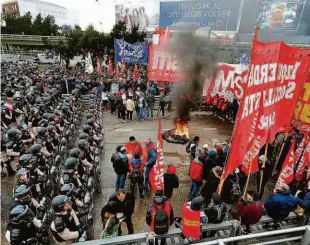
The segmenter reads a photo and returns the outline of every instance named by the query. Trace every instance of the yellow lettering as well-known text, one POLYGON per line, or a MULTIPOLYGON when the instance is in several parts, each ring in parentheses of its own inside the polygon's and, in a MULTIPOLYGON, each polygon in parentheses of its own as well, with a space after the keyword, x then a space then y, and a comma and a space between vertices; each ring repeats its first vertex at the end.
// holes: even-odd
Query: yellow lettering
POLYGON ((303 89, 304 88, 305 90, 302 98, 303 100, 304 101, 308 101, 310 98, 310 83, 304 83, 303 89))

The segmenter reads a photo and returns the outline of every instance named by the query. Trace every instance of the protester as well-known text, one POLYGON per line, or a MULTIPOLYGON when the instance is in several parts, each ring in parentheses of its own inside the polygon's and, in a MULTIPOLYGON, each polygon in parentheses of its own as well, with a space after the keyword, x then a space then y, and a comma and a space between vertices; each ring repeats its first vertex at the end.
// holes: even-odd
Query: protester
POLYGON ((258 164, 260 171, 258 172, 257 173, 257 192, 259 193, 259 197, 262 198, 264 191, 266 185, 272 175, 273 169, 273 167, 271 163, 267 157, 265 158, 265 155, 260 155, 258 160, 258 164), (262 177, 262 181, 261 188, 260 187, 261 175, 261 170, 263 175, 262 177), (265 159, 265 164, 264 169, 263 167, 263 163, 265 159))
POLYGON ((144 97, 145 96, 141 93, 140 93, 138 101, 139 113, 139 117, 142 122, 145 118, 146 103, 144 97))
POLYGON ((233 206, 233 205, 237 204, 238 201, 241 195, 241 191, 239 183, 238 171, 228 176, 224 182, 221 193, 221 197, 223 201, 227 204, 228 209, 231 210, 233 206))
POLYGON ((212 196, 212 194, 216 192, 221 179, 221 177, 223 170, 220 166, 213 167, 208 176, 205 183, 200 192, 203 197, 204 197, 206 202, 209 202, 212 196))
POLYGON ((303 198, 303 206, 305 209, 304 213, 306 217, 306 220, 305 225, 310 225, 310 180, 308 180, 307 184, 305 189, 306 189, 304 193, 302 194, 304 194, 302 200, 303 198))
POLYGON ((201 157, 197 157, 191 162, 189 171, 189 175, 192 181, 191 184, 190 188, 189 199, 190 201, 193 200, 198 192, 202 182, 203 174, 203 165, 201 161, 203 160, 203 156, 199 156, 201 157))
POLYGON ((144 157, 143 162, 145 167, 144 180, 144 184, 145 188, 148 188, 149 184, 149 175, 152 169, 156 162, 156 148, 154 144, 149 137, 144 144, 145 144, 144 157))
POLYGON ((165 116, 165 112, 166 98, 164 94, 162 94, 160 98, 159 104, 160 108, 161 113, 162 111, 162 116, 164 117, 165 116))
POLYGON ((224 164, 226 160, 226 156, 225 155, 222 147, 218 147, 216 150, 217 155, 216 160, 216 165, 222 167, 224 167, 224 164))
POLYGON ((127 121, 128 120, 132 121, 133 112, 135 109, 135 103, 132 99, 132 97, 129 97, 126 102, 127 117, 127 121))
POLYGON ((135 192, 135 188, 137 184, 138 186, 140 196, 140 200, 144 198, 143 191, 143 173, 144 169, 143 166, 142 161, 138 152, 137 151, 134 155, 133 160, 132 158, 129 165, 129 169, 130 185, 131 192, 134 196, 135 192))
POLYGON ((118 219, 115 214, 108 213, 107 216, 107 222, 106 222, 102 232, 100 236, 101 239, 114 237, 118 236, 118 230, 122 219, 118 219))
MULTIPOLYGON (((155 233, 156 235, 160 235, 168 233, 169 229, 169 227, 173 224, 174 220, 174 216, 173 209, 171 205, 169 200, 163 195, 163 191, 158 189, 155 193, 152 204, 149 204, 146 214, 146 222, 150 227, 150 231, 155 233)), ((161 238, 161 240, 160 244, 165 244, 166 242, 166 238, 161 238)), ((158 239, 155 239, 155 245, 158 244, 158 239)), ((149 241, 149 244, 153 244, 153 241, 149 241)))
POLYGON ((126 153, 126 147, 121 146, 121 149, 119 145, 118 147, 115 154, 112 156, 111 161, 112 161, 114 170, 117 175, 116 186, 116 191, 119 189, 124 189, 125 184, 126 180, 127 173, 129 172, 128 159, 126 153), (119 153, 118 151, 119 148, 119 153))
POLYGON ((107 111, 108 107, 107 104, 108 106, 108 102, 109 100, 107 92, 103 91, 101 94, 102 100, 102 106, 104 111, 107 111))
POLYGON ((127 141, 125 145, 125 146, 127 150, 127 154, 132 154, 130 155, 134 156, 136 152, 137 154, 138 152, 139 158, 142 158, 143 154, 143 149, 141 143, 137 141, 135 137, 130 135, 128 143, 127 141))
MULTIPOLYGON (((127 226, 127 229, 129 234, 133 234, 134 233, 133 226, 131 219, 132 214, 134 210, 135 204, 135 200, 133 196, 129 193, 126 193, 123 189, 119 189, 117 192, 110 196, 110 197, 106 205, 102 208, 101 213, 102 222, 104 225, 105 221, 105 218, 107 213, 113 214, 122 219, 124 215, 125 216, 125 220, 124 220, 127 226)), ((122 234, 121 226, 119 226, 118 232, 118 236, 122 234)), ((105 226, 102 228, 105 229, 105 226)))
POLYGON ((237 220, 241 221, 241 224, 246 226, 246 228, 244 231, 245 234, 252 233, 251 231, 251 227, 250 226, 259 222, 259 221, 263 215, 264 208, 262 203, 259 200, 259 196, 257 192, 249 190, 248 192, 247 190, 246 198, 242 199, 238 202, 236 212, 232 212, 232 217, 237 220))
POLYGON ((195 136, 192 141, 190 141, 186 147, 186 152, 189 153, 190 161, 191 161, 196 158, 199 154, 199 140, 200 140, 199 136, 195 136))
POLYGON ((115 93, 110 92, 108 98, 109 98, 109 102, 111 111, 112 116, 114 112, 115 112, 116 108, 116 100, 115 93))
POLYGON ((204 158, 203 165, 203 179, 207 179, 211 170, 216 166, 216 161, 217 153, 214 151, 212 150, 208 152, 208 157, 206 161, 204 158))
POLYGON ((126 108, 122 99, 123 98, 118 98, 116 102, 116 107, 118 111, 118 118, 121 118, 125 120, 125 116, 126 114, 125 112, 126 108))
POLYGON ((289 213, 296 209, 298 205, 302 206, 302 200, 297 197, 293 196, 290 192, 290 189, 288 185, 284 184, 282 184, 276 191, 276 193, 272 195, 268 198, 264 204, 267 214, 270 217, 274 220, 273 225, 267 224, 263 227, 268 229, 272 228, 277 229, 281 228, 279 222, 283 221, 284 219, 288 217, 289 213))
POLYGON ((153 113, 155 101, 154 95, 152 93, 148 93, 150 94, 147 94, 146 101, 147 106, 146 110, 147 112, 147 116, 148 118, 152 117, 153 119, 153 113))
POLYGON ((208 219, 204 212, 203 213, 202 207, 204 199, 200 196, 199 197, 195 197, 192 201, 185 204, 184 205, 182 209, 182 223, 180 224, 182 228, 183 234, 186 238, 184 239, 184 243, 186 244, 190 243, 194 243, 200 240, 201 234, 201 229, 202 225, 204 225, 208 223, 208 219))
POLYGON ((177 175, 176 174, 176 167, 172 164, 170 164, 167 169, 167 171, 164 175, 164 194, 168 199, 172 199, 171 198, 173 194, 173 189, 179 187, 179 179, 177 175))

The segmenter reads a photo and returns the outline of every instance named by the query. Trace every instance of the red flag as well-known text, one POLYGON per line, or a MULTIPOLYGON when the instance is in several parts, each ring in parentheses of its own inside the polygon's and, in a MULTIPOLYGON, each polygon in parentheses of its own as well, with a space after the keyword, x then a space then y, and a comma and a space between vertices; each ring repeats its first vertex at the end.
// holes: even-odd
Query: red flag
POLYGON ((118 64, 116 62, 116 78, 120 78, 121 76, 118 64))
MULTIPOLYGON (((309 68, 309 59, 305 56, 296 56, 294 52, 298 50, 286 45, 282 42, 262 43, 256 40, 256 32, 253 43, 250 68, 247 77, 244 95, 240 103, 233 134, 233 138, 227 163, 223 177, 225 179, 227 175, 233 173, 236 168, 241 165, 252 142, 248 140, 252 129, 251 126, 258 112, 257 124, 254 130, 258 145, 254 147, 260 149, 267 143, 271 143, 281 128, 288 132, 293 116, 294 110, 309 68)), ((255 151, 255 158, 259 152, 255 151)))
POLYGON ((292 141, 289 151, 283 163, 281 171, 279 177, 275 186, 274 192, 281 187, 282 184, 289 184, 294 178, 294 155, 295 141, 292 141))
POLYGON ((109 58, 109 65, 108 63, 109 67, 109 75, 112 76, 113 76, 114 73, 113 68, 113 64, 111 58, 109 58))
POLYGON ((102 76, 102 71, 100 61, 98 57, 97 60, 97 74, 98 76, 102 76))
POLYGON ((304 171, 307 165, 308 165, 310 166, 310 161, 309 157, 310 149, 310 143, 306 144, 304 144, 304 139, 303 139, 295 153, 294 160, 294 165, 296 165, 299 159, 299 162, 297 170, 295 175, 295 179, 297 180, 301 180, 303 176, 304 171), (308 160, 308 164, 307 163, 308 160))
POLYGON ((196 211, 190 210, 190 205, 191 204, 187 203, 183 205, 182 212, 182 223, 183 221, 182 227, 183 235, 187 237, 191 237, 197 240, 201 239, 200 238, 200 210, 196 211))
POLYGON ((157 150, 156 163, 152 169, 149 176, 150 178, 150 180, 151 186, 154 192, 158 190, 164 190, 164 181, 163 176, 164 172, 163 159, 163 141, 162 134, 161 121, 159 118, 158 125, 158 135, 157 150))
POLYGON ((139 73, 137 63, 134 68, 133 75, 133 81, 137 81, 138 79, 138 71, 139 73))

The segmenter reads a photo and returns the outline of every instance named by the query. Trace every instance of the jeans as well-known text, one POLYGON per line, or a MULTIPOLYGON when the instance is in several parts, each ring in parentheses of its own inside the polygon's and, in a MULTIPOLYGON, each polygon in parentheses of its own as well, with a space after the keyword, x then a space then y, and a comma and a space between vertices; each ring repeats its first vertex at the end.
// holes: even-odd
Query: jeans
POLYGON ((128 111, 127 109, 127 120, 132 120, 133 111, 128 111))
POLYGON ((144 107, 140 107, 139 110, 139 116, 140 120, 144 120, 145 118, 145 108, 144 107))
POLYGON ((147 186, 149 185, 149 175, 151 171, 153 166, 146 166, 145 168, 144 181, 144 185, 147 186))
POLYGON ((126 174, 117 175, 119 174, 117 174, 116 187, 116 191, 119 189, 124 189, 125 184, 126 180, 126 174))
POLYGON ((147 108, 147 117, 153 117, 153 113, 154 107, 153 105, 149 106, 147 108))
POLYGON ((200 183, 194 180, 193 179, 190 187, 190 201, 191 201, 195 198, 197 193, 198 193, 199 189, 200 183))

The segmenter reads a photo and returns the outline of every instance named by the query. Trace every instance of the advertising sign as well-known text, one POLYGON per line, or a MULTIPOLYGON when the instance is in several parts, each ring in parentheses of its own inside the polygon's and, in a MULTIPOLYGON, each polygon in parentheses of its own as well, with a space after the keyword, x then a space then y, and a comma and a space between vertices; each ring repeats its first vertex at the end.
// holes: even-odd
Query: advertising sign
POLYGON ((196 1, 188 1, 166 2, 160 2, 160 13, 159 26, 164 29, 168 26, 169 28, 174 29, 196 29, 204 27, 210 27, 212 31, 236 31, 238 23, 240 4, 240 0, 200 0, 196 1))
POLYGON ((140 30, 144 30, 151 31, 155 30, 158 26, 159 20, 159 1, 152 1, 150 2, 135 2, 120 4, 115 5, 115 20, 117 24, 120 20, 121 21, 126 23, 127 30, 131 30, 132 26, 138 26, 140 30))
POLYGON ((274 0, 268 1, 262 0, 258 0, 257 7, 258 11, 254 22, 254 26, 256 26, 263 30, 266 29, 282 31, 287 30, 297 30, 300 21, 304 6, 306 1, 294 0, 274 0))
POLYGON ((148 44, 145 42, 139 42, 132 44, 128 43, 125 41, 121 39, 116 39, 114 40, 115 60, 116 62, 129 63, 147 65, 148 61, 148 44))

